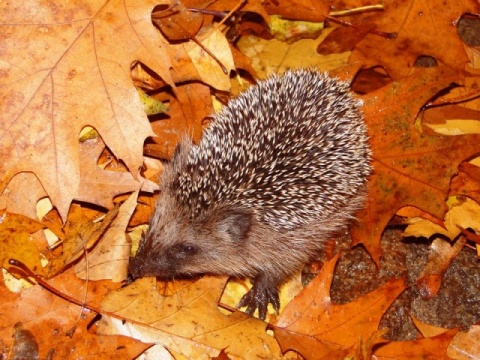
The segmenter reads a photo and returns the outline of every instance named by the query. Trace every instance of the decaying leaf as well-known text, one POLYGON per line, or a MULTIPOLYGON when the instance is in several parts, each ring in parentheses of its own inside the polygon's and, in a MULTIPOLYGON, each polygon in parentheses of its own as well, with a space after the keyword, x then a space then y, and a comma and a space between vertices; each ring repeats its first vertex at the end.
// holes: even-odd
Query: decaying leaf
POLYGON ((4 286, 0 286, 0 295, 2 299, 0 303, 0 337, 7 346, 12 346, 13 340, 12 336, 15 331, 14 325, 20 321, 23 323, 22 329, 32 334, 38 346, 39 359, 46 359, 52 348, 58 358, 78 358, 93 357, 97 359, 109 359, 113 357, 121 359, 133 359, 150 346, 124 336, 99 336, 90 332, 87 328, 95 314, 61 298, 36 285, 18 294, 10 293, 4 286), (76 327, 72 337, 65 336, 72 327, 76 327), (83 315, 79 322, 79 317, 83 310, 83 315))

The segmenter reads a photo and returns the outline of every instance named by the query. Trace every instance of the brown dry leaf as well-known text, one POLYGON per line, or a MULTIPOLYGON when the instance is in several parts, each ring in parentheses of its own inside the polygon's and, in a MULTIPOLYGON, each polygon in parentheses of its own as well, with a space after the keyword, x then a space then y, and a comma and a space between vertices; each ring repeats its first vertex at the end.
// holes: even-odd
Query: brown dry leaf
POLYGON ((209 86, 198 83, 191 83, 177 87, 177 92, 176 96, 171 98, 170 103, 170 119, 159 120, 152 123, 153 130, 158 136, 152 139, 150 144, 146 145, 146 153, 150 155, 166 159, 170 159, 173 155, 177 142, 184 136, 192 137, 195 142, 201 138, 202 124, 203 119, 212 114, 213 108, 209 86))
MULTIPOLYGON (((389 0, 383 3, 385 10, 381 13, 368 13, 364 15, 365 21, 376 26, 376 30, 388 33, 394 33, 398 36, 394 39, 372 34, 368 34, 356 45, 349 62, 359 63, 366 67, 382 65, 393 79, 399 79, 410 74, 413 66, 419 56, 433 56, 440 65, 446 65, 462 74, 468 59, 463 43, 457 33, 456 22, 465 13, 478 13, 478 3, 473 0, 439 3, 430 3, 420 0, 416 0, 401 2, 389 0)), ((358 16, 350 18, 353 23, 360 21, 358 16)), ((357 30, 352 28, 353 33, 357 30)))
POLYGON ((107 225, 108 227, 102 236, 102 240, 92 251, 85 255, 80 262, 75 265, 75 274, 81 279, 87 279, 93 281, 97 280, 110 279, 114 282, 119 282, 124 281, 127 277, 128 264, 130 253, 130 246, 125 232, 128 224, 137 204, 138 190, 130 196, 118 209, 118 215, 107 225))
POLYGON ((416 219, 424 219, 428 220, 432 223, 437 225, 441 227, 445 227, 444 226, 443 220, 441 220, 433 216, 426 212, 422 211, 422 210, 412 206, 407 206, 402 208, 396 212, 396 215, 406 218, 411 218, 407 220, 409 224, 413 223, 416 219))
POLYGON ((317 52, 320 54, 327 55, 333 53, 341 53, 346 51, 350 51, 354 50, 358 43, 374 28, 374 24, 363 24, 363 25, 351 27, 340 27, 332 31, 326 38, 317 48, 317 52))
POLYGON ((0 296, 2 300, 0 304, 0 337, 8 348, 12 346, 13 340, 12 336, 15 324, 22 322, 24 329, 30 331, 38 344, 40 359, 46 359, 50 351, 54 351, 55 357, 63 359, 75 359, 84 358, 107 359, 115 358, 122 359, 131 359, 137 356, 149 346, 123 336, 99 336, 89 331, 87 327, 95 315, 86 309, 79 323, 78 321, 82 308, 52 294, 38 285, 25 290, 20 295, 9 292, 4 285, 0 284, 0 296), (73 337, 66 336, 67 332, 76 325, 73 337))
POLYGON ((441 286, 443 277, 451 263, 455 258, 466 243, 466 239, 462 236, 452 245, 443 239, 439 238, 433 241, 430 247, 430 252, 427 261, 427 263, 420 276, 416 281, 418 290, 423 299, 430 299, 436 295, 441 286))
POLYGON ((157 25, 168 41, 189 40, 195 36, 203 25, 203 15, 199 13, 188 10, 180 1, 175 3, 158 7, 152 14, 152 21, 157 25))
MULTIPOLYGON (((194 80, 200 80, 214 88, 226 91, 230 90, 229 73, 235 69, 231 49, 227 40, 218 28, 204 22, 204 15, 190 10, 181 2, 175 2, 165 6, 158 6, 153 14, 153 21, 170 42, 169 50, 173 67, 180 70, 172 74, 176 84, 194 80)), ((196 3, 194 7, 202 7, 201 4, 196 3)))
POLYGON ((2 99, 0 136, 2 140, 1 154, 4 162, 0 175, 0 191, 4 190, 11 178, 23 171, 30 171, 36 174, 46 191, 64 219, 72 199, 88 195, 80 192, 80 147, 77 139, 80 131, 86 124, 95 127, 117 158, 122 159, 136 178, 143 161, 142 154, 143 142, 152 132, 130 77, 130 69, 134 61, 140 60, 159 74, 167 83, 174 85, 170 75, 168 52, 164 51, 166 43, 151 23, 150 12, 158 2, 146 0, 142 1, 92 0, 76 4, 55 5, 46 0, 31 0, 21 3, 3 2, 0 7, 3 50, 2 81, 2 99))
MULTIPOLYGON (((139 181, 142 181, 142 190, 150 193, 158 189, 158 183, 146 180, 140 177, 136 180, 129 172, 107 171, 101 168, 97 163, 100 155, 105 148, 105 143, 98 137, 84 141, 80 145, 80 162, 82 165, 80 172, 81 183, 77 200, 83 200, 92 202, 111 210, 114 206, 112 199, 119 194, 130 192, 139 186, 139 181)), ((37 218, 37 210, 38 200, 48 197, 34 173, 20 173, 14 177, 0 197, 0 209, 5 208, 14 213, 20 213, 32 219, 37 218)))
POLYGON ((290 68, 309 67, 317 67, 324 71, 330 71, 347 65, 349 53, 326 55, 319 55, 315 50, 323 41, 331 29, 327 29, 315 39, 303 39, 290 44, 276 39, 268 40, 263 39, 253 36, 243 36, 237 43, 238 48, 251 59, 253 68, 254 68, 259 78, 263 78, 274 73, 281 73, 290 68))
MULTIPOLYGON (((477 134, 480 121, 480 111, 467 108, 467 107, 456 105, 450 105, 448 106, 436 107, 430 108, 424 112, 423 120, 425 124, 427 124, 434 129, 440 129, 439 125, 443 125, 449 122, 457 122, 468 121, 471 123, 476 124, 477 134)), ((453 128, 450 132, 445 131, 443 135, 457 135, 463 133, 453 128)), ((469 88, 466 92, 474 93, 475 88, 469 88)), ((471 102, 472 106, 475 102, 471 102)))
POLYGON ((447 351, 447 355, 452 358, 459 360, 480 359, 480 325, 472 325, 469 330, 468 333, 458 332, 454 338, 451 342, 447 351))
POLYGON ((10 267, 5 263, 10 259, 14 259, 22 262, 35 271, 41 274, 46 274, 45 269, 41 266, 39 249, 35 245, 30 235, 46 227, 42 224, 22 215, 12 214, 5 211, 0 211, 0 262, 5 269, 10 267))
POLYGON ((329 290, 333 276, 333 272, 338 256, 326 263, 319 274, 293 301, 288 304, 276 323, 273 327, 275 335, 283 350, 295 350, 307 359, 341 359, 353 352, 360 339, 367 339, 377 330, 381 317, 391 304, 406 287, 403 279, 390 281, 376 290, 350 303, 343 305, 332 304, 329 294, 329 290))
POLYGON ((99 166, 97 162, 105 148, 105 145, 99 137, 87 140, 81 144, 81 156, 80 161, 82 165, 80 172, 81 180, 79 194, 75 200, 93 203, 104 207, 108 209, 113 209, 114 205, 113 198, 120 194, 130 193, 136 190, 141 184, 141 190, 147 192, 151 193, 158 189, 158 183, 147 180, 139 175, 136 180, 130 172, 122 171, 110 171, 99 166))
POLYGON ((265 2, 265 7, 268 13, 272 15, 280 15, 288 19, 296 19, 315 22, 323 22, 330 13, 330 8, 328 2, 321 2, 314 0, 290 0, 286 1, 269 1, 265 2))
MULTIPOLYGON (((453 240, 457 239, 454 245, 450 246, 450 244, 440 237, 436 239, 431 243, 429 258, 426 266, 417 282, 422 297, 429 298, 436 294, 440 286, 443 275, 452 261, 463 247, 468 239, 474 241, 471 233, 464 230, 466 228, 470 228, 476 231, 480 230, 480 205, 476 202, 468 198, 458 198, 451 198, 449 201, 450 208, 445 217, 444 222, 440 223, 423 217, 407 219, 408 225, 404 231, 403 236, 427 237, 442 235, 449 239, 453 240), (463 231, 464 237, 457 238, 463 231)), ((480 248, 477 244, 477 249, 480 248)))
POLYGON ((268 14, 264 7, 264 1, 260 0, 250 0, 242 4, 242 0, 220 0, 214 1, 206 0, 202 1, 196 0, 185 0, 183 2, 187 8, 200 10, 201 9, 210 11, 225 12, 229 12, 234 9, 241 5, 241 6, 233 15, 235 16, 242 12, 250 12, 258 14, 262 17, 263 21, 268 22, 268 14))
POLYGON ((457 171, 458 164, 478 152, 479 135, 445 136, 430 134, 429 130, 424 128, 422 133, 415 127, 415 120, 418 112, 427 101, 454 80, 451 71, 441 68, 418 69, 414 75, 364 96, 364 111, 372 143, 374 172, 369 183, 369 197, 367 208, 358 213, 359 223, 352 226, 352 234, 356 243, 360 242, 364 244, 373 258, 378 263, 381 252, 379 246, 381 233, 397 210, 405 206, 415 206, 438 218, 442 218, 447 209, 445 202, 449 189, 450 180, 457 171))
POLYGON ((451 184, 450 195, 465 195, 480 203, 480 167, 474 165, 469 163, 462 163, 459 167, 459 171, 458 175, 453 178, 451 184))
POLYGON ((36 206, 39 199, 47 197, 47 195, 34 173, 20 173, 11 180, 3 193, 0 197, 0 209, 6 209, 10 212, 24 215, 31 219, 35 219, 37 214, 36 206), (28 192, 24 191, 28 188, 28 192))
MULTIPOLYGON (((188 283, 179 289, 175 288, 172 295, 164 296, 160 294, 152 278, 139 279, 129 286, 108 294, 102 305, 102 310, 116 315, 127 320, 128 331, 132 334, 140 334, 140 339, 153 340, 170 350, 180 353, 190 359, 197 358, 201 355, 217 356, 223 348, 232 359, 249 358, 269 358, 273 359, 281 357, 280 349, 274 338, 266 334, 266 323, 237 311, 228 316, 221 314, 217 306, 217 302, 221 295, 225 283, 225 279, 213 277, 205 277, 197 281, 188 283)), ((107 326, 103 331, 112 331, 111 326, 107 326)), ((174 283, 168 286, 179 286, 174 283)))
POLYGON ((408 341, 391 342, 379 345, 377 349, 374 350, 372 359, 377 360, 389 360, 393 359, 400 360, 423 359, 447 359, 447 349, 451 341, 458 331, 458 329, 453 329, 433 337, 418 340, 408 341))
POLYGON ((440 234, 452 240, 456 239, 461 232, 461 228, 471 228, 477 231, 480 231, 480 219, 478 215, 480 212, 480 205, 476 202, 468 198, 453 198, 449 200, 450 208, 446 214, 444 222, 440 224, 431 221, 427 219, 417 218, 409 219, 407 223, 409 224, 404 231, 403 236, 407 236, 424 237, 428 238, 432 236, 440 234))
POLYGON ((212 56, 209 55, 201 48, 193 42, 189 42, 185 47, 188 54, 199 75, 199 80, 208 85, 219 90, 226 91, 230 91, 230 79, 219 65, 219 61, 229 74, 235 67, 234 62, 228 41, 219 29, 214 29, 210 31, 201 32, 198 39, 205 49, 206 48, 218 59, 218 63, 212 56))
POLYGON ((92 248, 103 236, 110 227, 120 211, 118 205, 106 215, 102 222, 96 222, 88 218, 84 213, 82 208, 78 205, 74 204, 71 208, 64 230, 65 236, 62 240, 62 255, 50 259, 49 268, 49 275, 53 276, 82 256, 84 256, 86 251, 92 248))

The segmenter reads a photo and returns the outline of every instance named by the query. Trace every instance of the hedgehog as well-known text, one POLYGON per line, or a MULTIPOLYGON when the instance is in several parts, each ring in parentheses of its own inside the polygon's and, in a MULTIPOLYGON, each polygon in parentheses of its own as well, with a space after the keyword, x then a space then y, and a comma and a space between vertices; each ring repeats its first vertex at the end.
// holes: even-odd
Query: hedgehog
POLYGON ((135 257, 130 260, 129 272, 133 278, 152 276, 167 280, 198 276, 204 274, 225 275, 237 278, 251 278, 253 286, 240 301, 238 308, 246 307, 246 313, 252 314, 258 309, 259 318, 265 319, 268 303, 278 312, 280 306, 278 292, 281 285, 320 253, 325 241, 345 229, 365 202, 367 183, 371 170, 371 152, 368 135, 361 108, 363 103, 349 91, 349 84, 312 69, 287 70, 282 76, 274 75, 250 87, 237 97, 230 100, 219 113, 213 116, 199 143, 184 139, 177 145, 173 158, 162 173, 159 197, 147 231, 140 243, 135 257))

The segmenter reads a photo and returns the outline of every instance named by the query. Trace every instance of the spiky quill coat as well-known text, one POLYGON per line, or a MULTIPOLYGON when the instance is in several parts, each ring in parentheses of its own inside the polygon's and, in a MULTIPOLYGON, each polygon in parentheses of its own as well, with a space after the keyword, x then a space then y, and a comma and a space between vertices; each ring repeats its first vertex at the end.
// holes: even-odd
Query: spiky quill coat
POLYGON ((278 309, 278 287, 289 277, 298 270, 321 250, 324 241, 335 233, 344 229, 365 200, 366 181, 371 171, 371 155, 366 128, 361 110, 361 102, 349 92, 348 84, 311 69, 288 71, 282 76, 273 76, 259 83, 228 103, 205 131, 200 143, 196 146, 187 140, 181 142, 172 161, 167 167, 161 179, 161 193, 147 233, 130 265, 131 272, 135 277, 153 275, 163 278, 174 278, 207 273, 253 278, 253 289, 240 302, 250 314, 258 307, 261 318, 265 317, 267 304, 271 303, 278 309))

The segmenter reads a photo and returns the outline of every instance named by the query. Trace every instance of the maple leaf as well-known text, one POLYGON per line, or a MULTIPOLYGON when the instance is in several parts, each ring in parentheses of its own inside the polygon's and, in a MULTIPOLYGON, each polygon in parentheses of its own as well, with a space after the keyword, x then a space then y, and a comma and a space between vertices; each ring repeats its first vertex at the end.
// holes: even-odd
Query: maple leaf
POLYGON ((46 0, 31 0, 21 3, 3 1, 0 6, 2 54, 1 73, 0 137, 2 141, 1 154, 4 163, 0 171, 0 193, 4 190, 12 177, 21 172, 34 172, 64 220, 71 200, 79 198, 81 190, 79 131, 87 125, 95 127, 107 145, 117 158, 124 162, 136 178, 143 161, 142 150, 145 138, 153 134, 130 76, 131 66, 135 61, 140 60, 159 74, 168 84, 174 85, 169 70, 170 59, 164 48, 167 44, 151 23, 151 11, 158 1, 114 0, 92 0, 74 4, 60 4, 46 0))
POLYGON ((358 213, 359 223, 353 225, 351 231, 355 242, 364 244, 374 260, 378 263, 381 253, 379 245, 383 230, 397 210, 405 206, 414 206, 427 212, 438 218, 442 218, 447 209, 445 201, 449 191, 450 180, 458 171, 458 164, 478 152, 479 135, 448 136, 434 135, 427 129, 422 133, 414 126, 418 112, 427 101, 453 81, 451 71, 441 68, 419 69, 414 75, 364 96, 364 112, 372 142, 374 171, 369 182, 369 196, 367 207, 358 213))

